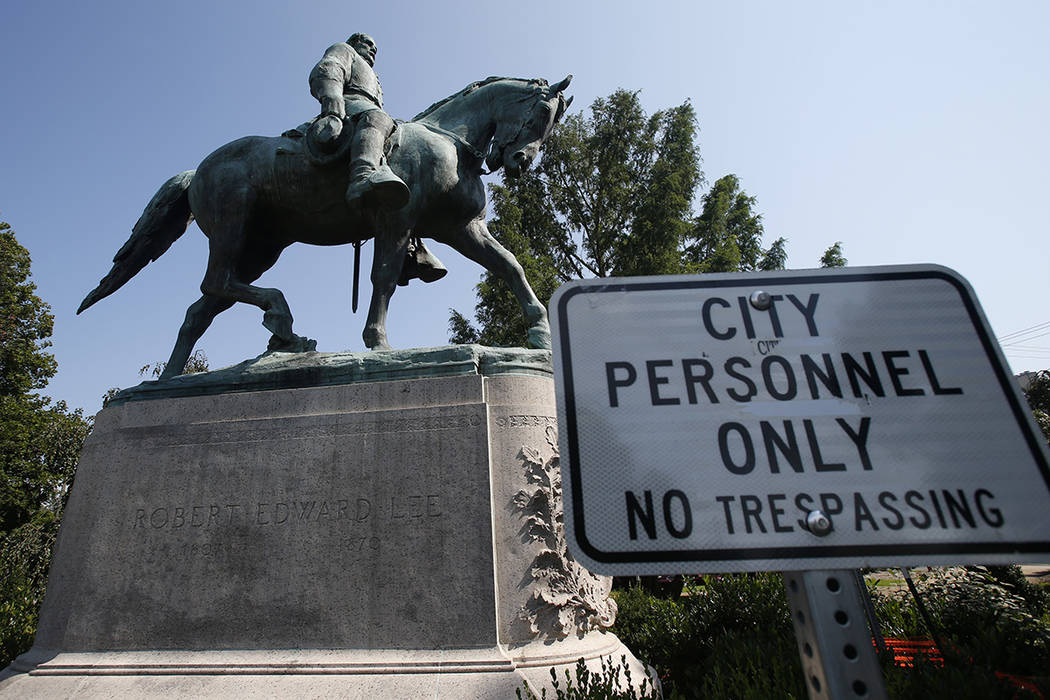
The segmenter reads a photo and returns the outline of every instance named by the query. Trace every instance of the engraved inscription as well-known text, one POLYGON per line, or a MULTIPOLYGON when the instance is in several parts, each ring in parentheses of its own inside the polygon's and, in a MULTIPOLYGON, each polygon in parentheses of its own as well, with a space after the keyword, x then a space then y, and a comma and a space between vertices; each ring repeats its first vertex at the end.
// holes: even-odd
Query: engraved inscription
POLYGON ((349 552, 361 553, 374 552, 379 552, 381 543, 380 538, 374 537, 356 537, 354 538, 344 538, 342 542, 344 549, 349 552))
POLYGON ((540 415, 511 415, 496 417, 495 422, 496 426, 500 428, 529 427, 557 427, 557 417, 540 415))
POLYGON ((130 526, 135 530, 175 532, 221 530, 251 526, 262 528, 306 524, 312 525, 339 522, 358 524, 374 521, 379 518, 389 521, 398 521, 439 517, 444 515, 440 494, 398 494, 375 505, 370 498, 302 499, 260 501, 245 503, 221 503, 152 506, 136 508, 130 526))
POLYGON ((399 496, 391 497, 389 517, 398 520, 406 518, 439 517, 442 513, 439 499, 439 495, 435 494, 399 496))
POLYGON ((173 530, 190 529, 213 529, 236 527, 248 524, 259 526, 277 526, 292 523, 318 523, 337 521, 365 522, 371 517, 372 503, 368 498, 352 498, 322 500, 318 499, 275 502, 204 504, 136 508, 131 529, 173 530))

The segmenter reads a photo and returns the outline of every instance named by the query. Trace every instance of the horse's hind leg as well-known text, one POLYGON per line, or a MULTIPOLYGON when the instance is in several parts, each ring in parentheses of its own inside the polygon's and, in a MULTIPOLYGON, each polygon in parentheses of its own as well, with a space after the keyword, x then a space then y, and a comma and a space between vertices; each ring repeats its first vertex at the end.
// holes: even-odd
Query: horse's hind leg
POLYGON ((381 233, 375 236, 375 243, 371 275, 372 295, 365 327, 362 335, 366 346, 373 350, 390 350, 386 332, 386 318, 390 299, 396 288, 396 283, 400 275, 410 236, 410 231, 403 230, 398 233, 381 233))
MULTIPOLYGON (((176 344, 160 379, 165 379, 181 374, 194 347, 217 315, 230 308, 238 299, 216 297, 205 293, 200 299, 188 308, 184 322, 180 329, 176 344)), ((255 280, 275 263, 283 248, 272 246, 264 249, 256 249, 246 256, 237 267, 235 276, 243 283, 247 284, 255 280)))
POLYGON ((440 241, 446 243, 495 274, 506 282, 521 306, 529 327, 528 336, 530 346, 535 348, 550 349, 551 345, 551 338, 546 309, 540 302, 529 284, 519 263, 489 232, 484 219, 475 219, 465 226, 460 235, 448 238, 439 238, 440 241))
MULTIPOLYGON (((207 270, 200 288, 204 294, 233 302, 243 302, 257 306, 264 311, 263 326, 274 334, 276 340, 271 342, 271 350, 275 344, 290 348, 302 345, 305 340, 297 337, 292 331, 293 318, 283 294, 279 289, 259 287, 249 284, 273 264, 285 246, 269 242, 261 235, 248 238, 245 221, 241 215, 226 225, 214 226, 208 231, 210 252, 207 270)), ((227 209, 236 210, 240 207, 231 204, 227 209)), ((241 211, 250 211, 245 204, 241 211)))
POLYGON ((232 306, 234 302, 205 295, 188 308, 185 319, 180 329, 175 346, 159 379, 164 380, 182 373, 195 345, 217 315, 232 306))

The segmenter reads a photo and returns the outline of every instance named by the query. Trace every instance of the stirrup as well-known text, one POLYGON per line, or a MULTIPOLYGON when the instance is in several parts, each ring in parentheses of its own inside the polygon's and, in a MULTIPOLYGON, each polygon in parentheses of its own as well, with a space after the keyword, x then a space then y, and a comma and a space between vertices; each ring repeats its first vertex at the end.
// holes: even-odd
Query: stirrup
POLYGON ((426 283, 436 282, 448 274, 447 268, 427 248, 421 247, 406 253, 405 259, 400 276, 397 283, 400 286, 407 286, 410 280, 417 278, 426 283))

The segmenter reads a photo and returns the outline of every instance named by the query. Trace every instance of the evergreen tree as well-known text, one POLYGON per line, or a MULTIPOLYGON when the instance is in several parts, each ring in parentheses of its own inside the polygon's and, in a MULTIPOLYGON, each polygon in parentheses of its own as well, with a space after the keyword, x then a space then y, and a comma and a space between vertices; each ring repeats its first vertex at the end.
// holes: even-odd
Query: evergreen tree
MULTIPOLYGON (((564 279, 558 272, 572 270, 571 254, 560 244, 564 242, 562 230, 544 196, 543 184, 535 175, 527 174, 503 184, 490 186, 490 197, 494 215, 490 228, 491 233, 516 257, 537 296, 545 303, 564 279)), ((523 344, 528 328, 515 297, 501 280, 488 273, 477 286, 478 301, 476 311, 479 327, 475 328, 465 316, 452 309, 449 325, 451 343, 478 343, 491 346, 509 346, 523 344)))
POLYGON ((763 254, 763 256, 758 265, 758 269, 763 271, 780 270, 785 269, 787 260, 786 241, 785 237, 778 237, 763 254))
POLYGON ((1050 442, 1050 370, 1043 369, 1038 372, 1024 392, 1025 397, 1045 438, 1050 442))
MULTIPOLYGON (((698 125, 690 102, 646 116, 636 93, 621 89, 592 103, 589 116, 571 115, 558 125, 544 145, 543 153, 535 172, 489 187, 493 214, 489 227, 494 237, 517 258, 540 301, 546 305, 559 284, 575 279, 597 277, 785 269, 787 259, 786 238, 780 237, 764 250, 762 217, 756 210, 756 198, 746 193, 733 173, 720 178, 702 198, 702 212, 695 217, 691 206, 698 187, 704 183, 697 140, 698 125)), ((527 328, 517 302, 502 281, 487 272, 477 287, 476 327, 465 314, 450 308, 450 342, 508 346, 526 344, 527 328)), ((841 255, 841 244, 832 247, 841 255)))
POLYGON ((623 239, 614 274, 618 276, 668 274, 685 272, 679 247, 691 231, 692 202, 696 188, 703 182, 698 148, 695 143, 696 117, 689 102, 656 115, 650 120, 658 135, 654 160, 649 168, 638 196, 629 235, 623 239))
POLYGON ((849 261, 843 256, 842 249, 842 242, 838 241, 828 248, 821 257, 820 264, 821 268, 830 268, 845 267, 849 261))
POLYGON ((690 235, 690 240, 685 250, 685 257, 690 272, 720 272, 751 271, 757 268, 762 255, 761 242, 763 227, 760 215, 752 212, 757 199, 748 195, 740 189, 738 178, 732 173, 719 179, 703 198, 703 208, 690 235))
MULTIPOLYGON (((547 140, 539 164, 533 173, 489 187, 493 213, 489 229, 501 244, 516 256, 536 294, 545 305, 559 285, 574 278, 683 272, 681 246, 692 225, 691 202, 702 179, 699 152, 695 142, 697 127, 694 110, 688 102, 646 117, 635 92, 618 90, 608 97, 594 100, 589 117, 570 115, 547 140)), ((505 345, 524 345, 527 330, 518 305, 503 282, 487 273, 478 287, 477 328, 461 313, 450 309, 450 341, 505 345)))

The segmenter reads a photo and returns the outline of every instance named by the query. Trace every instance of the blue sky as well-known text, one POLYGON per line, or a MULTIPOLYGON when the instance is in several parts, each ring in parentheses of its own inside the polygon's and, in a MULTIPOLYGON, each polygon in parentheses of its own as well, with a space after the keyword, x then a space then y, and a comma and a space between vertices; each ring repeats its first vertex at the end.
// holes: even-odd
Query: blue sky
MULTIPOLYGON (((102 276, 150 197, 169 176, 195 167, 211 150, 245 134, 274 135, 311 117, 319 108, 308 91, 307 74, 327 46, 361 30, 375 36, 387 110, 403 119, 472 81, 492 74, 559 79, 572 72, 576 110, 620 87, 638 90, 648 112, 691 100, 699 116, 701 149, 708 182, 735 172, 764 215, 767 241, 787 236, 790 268, 813 267, 827 245, 840 240, 852 266, 929 262, 952 266, 971 282, 998 337, 1050 321, 1046 199, 1050 113, 1050 5, 1043 2, 739 2, 311 2, 7 2, 0 11, 2 127, 0 131, 0 219, 10 223, 33 257, 34 280, 55 314, 54 350, 61 370, 45 392, 93 414, 107 388, 137 384, 139 366, 167 358, 187 306, 198 297, 207 244, 196 226, 122 289, 78 318, 73 311, 102 276)), ((349 313, 351 250, 293 246, 261 283, 284 290, 301 333, 318 339, 320 351, 362 350, 363 312, 349 313)), ((395 348, 446 344, 448 307, 471 311, 481 269, 449 249, 434 246, 452 273, 438 284, 400 289, 392 301, 389 331, 395 348)), ((239 305, 219 317, 200 343, 216 368, 262 353, 269 337, 257 308, 239 305)), ((1050 335, 1005 348, 1014 371, 1050 367, 1050 335)))

